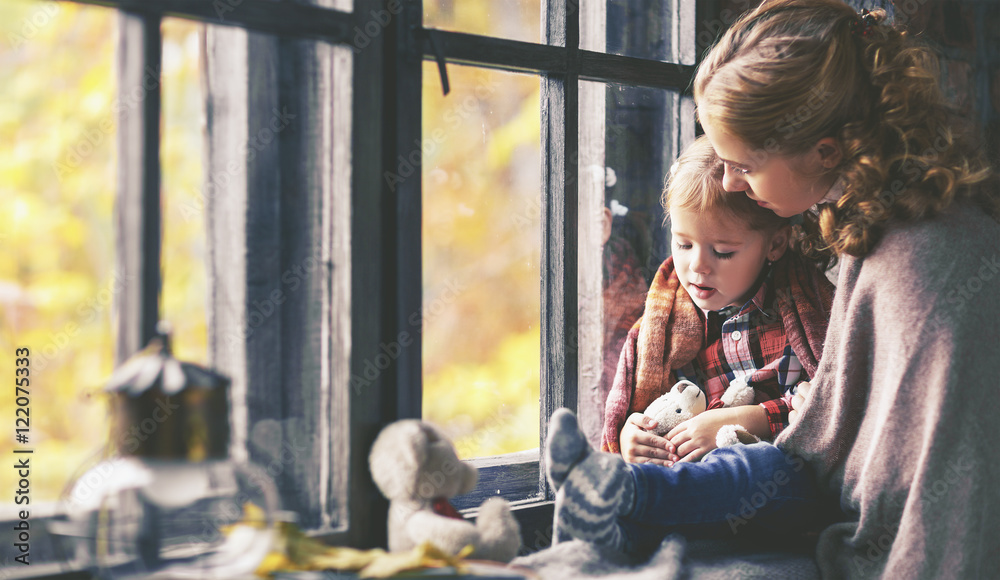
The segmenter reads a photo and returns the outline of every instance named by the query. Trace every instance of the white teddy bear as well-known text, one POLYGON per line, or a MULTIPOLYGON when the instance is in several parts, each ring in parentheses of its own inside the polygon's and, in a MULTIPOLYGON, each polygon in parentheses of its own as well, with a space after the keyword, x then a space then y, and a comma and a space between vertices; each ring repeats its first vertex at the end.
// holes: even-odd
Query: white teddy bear
MULTIPOLYGON (((662 437, 679 424, 705 411, 707 407, 705 395, 697 385, 687 380, 680 380, 668 392, 654 400, 643 413, 657 422, 657 427, 651 431, 662 437)), ((731 382, 722 397, 724 408, 752 404, 754 400, 754 391, 741 376, 731 382)), ((760 440, 740 425, 725 425, 719 431, 716 438, 716 446, 721 447, 742 443, 752 443, 760 440)))
POLYGON ((512 560, 520 548, 520 528, 506 501, 495 497, 489 499, 480 506, 475 524, 467 521, 448 503, 448 498, 470 492, 476 485, 478 474, 476 467, 460 460, 453 446, 440 431, 428 423, 413 419, 397 421, 385 427, 375 440, 369 455, 369 465, 374 481, 384 496, 390 500, 388 519, 388 548, 393 552, 408 550, 426 541, 451 554, 456 554, 468 544, 474 547, 473 558, 505 562, 512 560))

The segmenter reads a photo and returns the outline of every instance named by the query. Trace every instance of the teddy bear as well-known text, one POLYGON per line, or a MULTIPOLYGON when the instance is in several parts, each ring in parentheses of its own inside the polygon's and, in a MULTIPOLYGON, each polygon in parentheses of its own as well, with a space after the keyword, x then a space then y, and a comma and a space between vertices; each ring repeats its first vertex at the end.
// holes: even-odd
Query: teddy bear
POLYGON ((369 466, 374 481, 384 496, 390 501, 388 519, 388 547, 391 552, 406 551, 426 541, 451 554, 456 554, 466 546, 473 546, 472 558, 506 563, 515 557, 520 547, 520 527, 505 499, 492 497, 480 506, 475 524, 465 520, 447 500, 452 497, 472 491, 478 479, 478 471, 476 467, 459 459, 452 443, 434 425, 414 419, 405 419, 388 425, 378 435, 369 453, 369 466))
MULTIPOLYGON (((681 380, 665 393, 653 401, 644 411, 645 415, 657 421, 657 427, 651 430, 662 437, 679 424, 705 411, 707 407, 705 395, 699 387, 690 381, 681 380)), ((724 407, 730 407, 751 404, 754 400, 754 390, 739 376, 731 382, 721 398, 724 407)), ((739 443, 752 443, 760 440, 740 425, 727 425, 720 428, 716 438, 717 448, 739 443)))

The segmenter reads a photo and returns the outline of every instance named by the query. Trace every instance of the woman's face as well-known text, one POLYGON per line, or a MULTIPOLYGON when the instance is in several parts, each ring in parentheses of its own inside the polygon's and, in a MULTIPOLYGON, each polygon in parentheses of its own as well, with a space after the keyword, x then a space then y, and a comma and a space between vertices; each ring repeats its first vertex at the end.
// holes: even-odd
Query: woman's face
POLYGON ((727 191, 742 192, 762 206, 783 217, 790 217, 805 211, 823 199, 835 178, 826 168, 823 154, 819 146, 803 154, 792 157, 753 149, 739 139, 704 119, 702 125, 706 135, 719 156, 725 163, 723 186, 727 191))

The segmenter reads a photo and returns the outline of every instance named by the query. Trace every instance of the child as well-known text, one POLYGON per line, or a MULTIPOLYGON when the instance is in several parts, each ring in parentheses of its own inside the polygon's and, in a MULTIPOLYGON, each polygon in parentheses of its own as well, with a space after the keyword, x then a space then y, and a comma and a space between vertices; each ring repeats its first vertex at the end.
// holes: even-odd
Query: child
POLYGON ((998 187, 983 151, 957 130, 958 121, 940 91, 933 53, 884 21, 882 11, 858 13, 839 0, 766 0, 734 23, 700 63, 693 87, 701 126, 725 165, 723 187, 787 217, 815 207, 815 218, 807 216, 806 250, 833 249, 840 260, 837 289, 821 359, 807 394, 792 399, 794 418, 773 444, 738 445, 715 450, 698 463, 679 463, 670 469, 625 463, 613 453, 594 453, 578 444, 569 411, 553 414, 547 443, 548 473, 556 491, 557 522, 570 519, 591 503, 583 539, 624 545, 621 522, 658 508, 658 524, 671 525, 698 522, 741 528, 748 518, 734 519, 741 506, 755 500, 749 523, 787 531, 803 530, 828 504, 842 511, 842 520, 822 530, 815 555, 822 577, 882 577, 886 578, 983 577, 993 574, 1000 549, 997 452, 990 434, 1000 412, 995 380, 1000 374, 1000 287, 995 280, 1000 233, 998 187))
POLYGON ((671 223, 672 255, 661 267, 648 294, 644 318, 635 325, 623 350, 615 383, 607 400, 602 449, 621 453, 626 461, 670 464, 672 459, 695 461, 715 447, 715 436, 722 425, 740 424, 759 437, 771 440, 786 426, 792 387, 802 378, 803 361, 808 375, 815 371, 834 289, 817 268, 788 253, 790 220, 758 206, 746 197, 729 195, 720 185, 724 166, 704 136, 685 150, 673 167, 661 201, 671 223), (692 381, 706 393, 709 410, 674 428, 665 439, 645 431, 656 424, 641 412, 682 377, 692 381), (721 397, 731 382, 739 377, 755 389, 757 405, 723 408, 721 397), (798 278, 809 280, 809 294, 801 292, 798 278), (789 336, 785 324, 795 325, 789 336), (782 316, 795 311, 796 318, 782 316), (798 339, 807 334, 812 341, 798 339))
MULTIPOLYGON (((694 461, 715 448, 715 436, 722 425, 739 423, 758 436, 770 439, 787 424, 789 390, 799 381, 803 367, 811 374, 819 357, 833 290, 819 268, 788 252, 790 221, 762 208, 745 197, 726 193, 720 185, 724 166, 704 136, 683 152, 672 170, 662 201, 671 223, 672 254, 659 269, 648 294, 644 316, 629 333, 607 405, 603 447, 646 469, 664 469, 673 448, 682 461, 694 461), (644 430, 655 425, 640 412, 680 378, 688 378, 705 390, 710 409, 668 432, 669 441, 644 430), (721 396, 730 382, 739 377, 756 389, 758 405, 721 409, 721 396)), ((656 523, 657 513, 621 514, 624 526, 606 526, 595 535, 585 512, 595 507, 590 501, 574 502, 575 482, 564 485, 571 469, 580 478, 593 466, 595 473, 618 472, 625 478, 625 467, 610 454, 593 454, 590 462, 580 459, 590 453, 571 413, 558 411, 553 417, 547 447, 548 470, 554 487, 570 494, 557 494, 557 538, 581 537, 632 550, 655 538, 649 527, 628 524, 656 523), (631 539, 623 530, 636 530, 631 539)))

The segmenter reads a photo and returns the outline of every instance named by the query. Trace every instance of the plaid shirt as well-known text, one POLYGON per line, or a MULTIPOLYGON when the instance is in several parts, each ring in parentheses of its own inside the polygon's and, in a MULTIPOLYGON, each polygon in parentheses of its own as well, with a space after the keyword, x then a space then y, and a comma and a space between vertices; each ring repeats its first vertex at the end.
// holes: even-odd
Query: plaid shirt
POLYGON ((701 350, 693 362, 678 370, 678 378, 685 378, 695 383, 705 392, 708 408, 722 407, 721 398, 731 381, 741 376, 756 392, 755 400, 765 411, 772 435, 776 437, 788 424, 788 412, 791 408, 792 388, 801 380, 806 380, 800 362, 793 352, 785 333, 784 325, 777 312, 775 293, 770 291, 769 275, 762 283, 752 299, 741 307, 731 306, 717 312, 713 311, 706 312, 706 347, 701 350))

